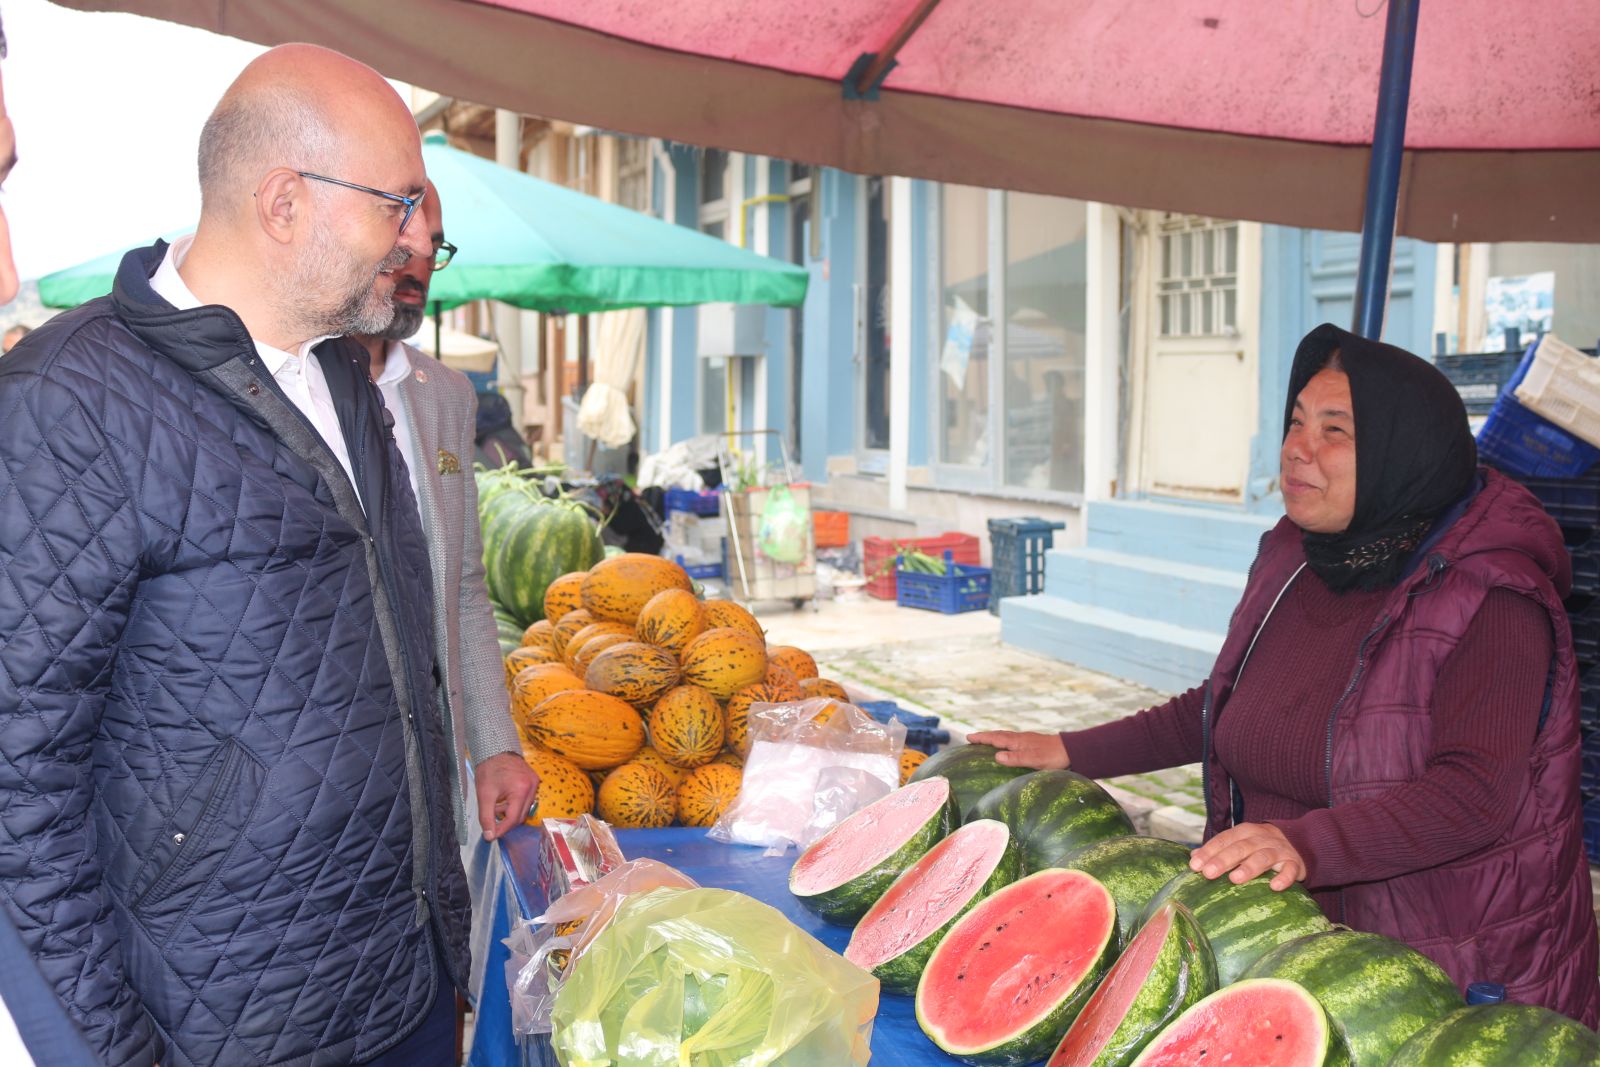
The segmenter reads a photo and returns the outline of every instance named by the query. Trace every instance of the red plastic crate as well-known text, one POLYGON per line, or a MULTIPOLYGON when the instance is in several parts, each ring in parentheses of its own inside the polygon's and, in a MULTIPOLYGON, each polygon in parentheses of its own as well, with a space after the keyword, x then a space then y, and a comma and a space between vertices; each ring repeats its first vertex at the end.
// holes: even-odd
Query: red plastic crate
POLYGON ((863 573, 867 580, 866 591, 877 599, 895 600, 897 593, 895 558, 900 547, 912 547, 938 559, 948 550, 954 563, 976 566, 980 563, 980 540, 977 536, 954 532, 931 537, 894 539, 879 537, 863 538, 863 573))

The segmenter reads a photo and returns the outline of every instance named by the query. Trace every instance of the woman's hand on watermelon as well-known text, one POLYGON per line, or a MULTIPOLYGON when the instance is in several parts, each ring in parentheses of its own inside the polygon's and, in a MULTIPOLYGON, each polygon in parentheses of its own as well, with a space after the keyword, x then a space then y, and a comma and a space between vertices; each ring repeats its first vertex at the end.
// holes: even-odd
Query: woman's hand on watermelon
POLYGON ((1219 834, 1192 852, 1190 868, 1212 880, 1228 872, 1232 882, 1240 884, 1270 870, 1276 873, 1270 884, 1272 890, 1283 891, 1307 876, 1307 864, 1279 828, 1270 824, 1242 823, 1219 834))
POLYGON ((968 735, 968 743, 991 745, 998 750, 995 759, 1001 765, 1027 767, 1043 770, 1058 770, 1068 768, 1071 761, 1060 734, 1006 731, 982 731, 968 735))

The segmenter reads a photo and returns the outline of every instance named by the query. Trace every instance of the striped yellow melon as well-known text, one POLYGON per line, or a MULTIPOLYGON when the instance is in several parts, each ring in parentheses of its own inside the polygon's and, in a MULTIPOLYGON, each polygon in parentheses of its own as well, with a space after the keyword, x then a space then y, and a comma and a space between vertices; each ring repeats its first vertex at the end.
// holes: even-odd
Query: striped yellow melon
POLYGON ((818 676, 818 670, 814 658, 803 650, 793 646, 780 645, 768 647, 767 654, 768 662, 776 662, 789 669, 799 679, 813 678, 818 676))
POLYGON ((711 761, 723 747, 725 731, 722 711, 716 699, 707 691, 692 685, 680 685, 664 693, 657 701, 649 717, 649 733, 654 746, 668 762, 684 768, 693 768, 711 761))
POLYGON ((563 664, 548 663, 531 665, 520 670, 511 683, 511 713, 521 729, 534 709, 547 698, 557 692, 580 690, 584 688, 583 680, 563 664))
POLYGON ((637 640, 633 628, 624 623, 603 620, 590 623, 572 634, 562 650, 562 657, 569 666, 576 666, 577 655, 587 641, 593 637, 612 635, 621 636, 628 640, 637 640))
POLYGON ((706 629, 727 628, 739 629, 765 641, 765 632, 753 614, 736 602, 725 600, 705 601, 703 608, 706 629))
POLYGON ((902 785, 906 784, 917 769, 927 758, 926 754, 917 750, 908 748, 903 750, 899 763, 900 771, 900 780, 902 785))
POLYGON ((538 705, 528 717, 526 731, 531 740, 571 760, 584 771, 616 767, 632 758, 644 744, 644 725, 639 713, 625 701, 603 693, 581 690, 555 693, 538 705))
POLYGON ((554 626, 548 619, 540 619, 526 628, 520 641, 521 646, 534 646, 551 647, 551 635, 554 626))
POLYGON ((637 630, 639 639, 678 654, 706 628, 704 612, 701 602, 690 592, 673 587, 657 593, 643 606, 638 617, 637 630))
POLYGON ((689 770, 674 765, 665 759, 663 754, 647 743, 629 762, 642 764, 653 768, 664 774, 676 789, 688 775, 689 770))
POLYGON ((554 625, 551 634, 551 646, 560 658, 564 659, 566 647, 575 635, 596 620, 583 609, 579 608, 568 612, 554 625))
POLYGON ((537 745, 524 743, 523 748, 524 758, 540 778, 536 807, 526 821, 530 825, 540 825, 545 818, 573 818, 594 811, 595 789, 587 775, 571 761, 537 745))
POLYGON ((813 718, 813 722, 820 726, 830 721, 839 711, 844 702, 839 701, 832 698, 811 698, 806 699, 824 699, 828 701, 813 718))
POLYGON ((698 827, 711 827, 734 802, 742 784, 742 772, 737 768, 719 763, 712 763, 690 772, 677 789, 677 809, 680 822, 685 826, 698 827))
POLYGON ((667 776, 657 769, 640 763, 630 762, 618 767, 607 775, 598 792, 598 810, 602 819, 619 828, 658 828, 670 825, 676 816, 676 791, 667 776))
POLYGON ((842 701, 849 702, 850 698, 844 687, 836 681, 819 677, 799 679, 799 684, 802 691, 807 698, 830 698, 842 701))
POLYGON ((600 652, 589 665, 585 675, 585 684, 592 690, 610 694, 636 705, 652 704, 660 695, 678 683, 680 674, 678 663, 670 652, 642 642, 634 641, 613 645, 600 652))
POLYGON ((581 607, 581 589, 582 583, 588 572, 580 571, 564 575, 554 580, 547 588, 543 599, 545 619, 553 624, 560 621, 566 614, 581 607))
POLYGON ((613 633, 598 635, 586 640, 573 658, 572 669, 574 673, 585 675, 591 663, 604 650, 619 644, 627 643, 632 639, 626 635, 613 633))
POLYGON ((526 667, 541 664, 560 664, 560 657, 548 647, 537 645, 525 645, 512 650, 504 659, 507 689, 512 687, 516 675, 526 667))
POLYGON ((750 745, 747 715, 754 704, 777 704, 800 700, 802 696, 798 687, 783 687, 762 682, 741 688, 728 699, 725 710, 726 744, 742 756, 748 756, 750 745))
POLYGON ((692 583, 684 569, 672 561, 656 556, 639 553, 626 553, 602 561, 591 568, 581 587, 583 606, 596 619, 609 619, 634 625, 646 603, 659 592, 674 588, 692 593, 692 583))
POLYGON ((684 680, 703 688, 724 701, 739 689, 763 681, 766 671, 765 648, 761 640, 741 630, 730 628, 716 628, 704 632, 687 646, 682 657, 682 675, 684 680))
POLYGON ((742 770, 744 766, 744 759, 732 750, 725 750, 710 762, 713 764, 730 766, 742 770))
POLYGON ((773 661, 769 658, 764 680, 769 684, 793 688, 799 690, 799 679, 786 667, 773 661))

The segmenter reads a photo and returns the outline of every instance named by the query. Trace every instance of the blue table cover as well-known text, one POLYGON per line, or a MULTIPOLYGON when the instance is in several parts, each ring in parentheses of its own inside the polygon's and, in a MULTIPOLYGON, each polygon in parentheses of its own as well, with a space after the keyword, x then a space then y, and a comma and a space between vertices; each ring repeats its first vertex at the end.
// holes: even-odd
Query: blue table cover
MULTIPOLYGON (((518 1045, 511 1033, 505 970, 508 953, 501 941, 508 936, 513 915, 531 918, 542 913, 548 901, 548 879, 542 863, 541 830, 520 826, 495 845, 479 842, 469 874, 487 911, 478 922, 477 941, 489 941, 473 958, 485 961, 474 981, 478 1010, 468 1067, 514 1067, 528 1064, 555 1067, 547 1037, 518 1045)), ((736 890, 767 903, 833 950, 843 952, 851 931, 826 924, 803 908, 787 891, 787 877, 796 853, 767 858, 761 848, 717 843, 698 829, 670 828, 658 830, 616 831, 617 839, 627 859, 651 858, 673 866, 703 886, 736 890)), ((893 1067, 952 1064, 958 1062, 933 1046, 916 1023, 912 998, 884 992, 871 1040, 872 1064, 893 1067)))

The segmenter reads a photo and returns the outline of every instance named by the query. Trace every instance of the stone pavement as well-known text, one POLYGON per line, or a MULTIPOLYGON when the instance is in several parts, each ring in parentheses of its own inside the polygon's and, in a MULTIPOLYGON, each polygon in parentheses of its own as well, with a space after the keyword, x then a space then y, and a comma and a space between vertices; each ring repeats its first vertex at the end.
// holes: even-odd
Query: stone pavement
MULTIPOLYGON (((797 645, 813 653, 824 675, 838 680, 862 699, 892 699, 908 710, 940 716, 942 726, 959 735, 982 729, 1049 731, 1094 726, 1164 701, 1171 695, 1001 644, 998 620, 984 612, 950 616, 895 607, 891 602, 870 601, 853 604, 820 602, 815 610, 758 612, 771 642, 797 645)), ((1199 766, 1193 766, 1111 779, 1105 783, 1129 811, 1139 829, 1188 843, 1198 842, 1203 824, 1203 804, 1199 766)))

